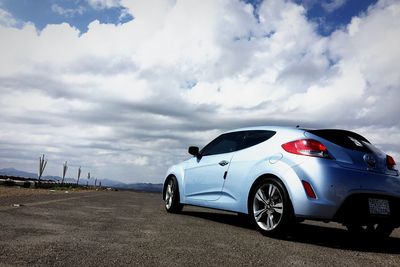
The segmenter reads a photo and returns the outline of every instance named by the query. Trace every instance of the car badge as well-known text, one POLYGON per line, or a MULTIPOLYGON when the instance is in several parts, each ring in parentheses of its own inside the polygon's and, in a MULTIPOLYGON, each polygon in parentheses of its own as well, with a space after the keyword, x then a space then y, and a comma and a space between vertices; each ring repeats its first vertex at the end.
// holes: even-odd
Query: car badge
POLYGON ((365 162, 371 167, 375 167, 376 163, 376 161, 375 157, 369 154, 365 154, 364 157, 363 156, 365 162))

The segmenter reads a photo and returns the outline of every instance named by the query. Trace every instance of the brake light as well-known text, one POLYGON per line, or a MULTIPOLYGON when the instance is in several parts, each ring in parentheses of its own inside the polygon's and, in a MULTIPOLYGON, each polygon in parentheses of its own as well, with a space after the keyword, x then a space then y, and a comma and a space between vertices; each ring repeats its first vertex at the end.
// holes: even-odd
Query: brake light
POLYGON ((394 159, 390 155, 386 155, 386 160, 387 166, 388 168, 393 170, 394 168, 395 170, 396 163, 394 159))
POLYGON ((326 158, 330 158, 327 148, 321 143, 318 141, 311 139, 302 139, 290 142, 289 142, 282 145, 282 148, 286 151, 290 153, 301 155, 309 156, 326 158))

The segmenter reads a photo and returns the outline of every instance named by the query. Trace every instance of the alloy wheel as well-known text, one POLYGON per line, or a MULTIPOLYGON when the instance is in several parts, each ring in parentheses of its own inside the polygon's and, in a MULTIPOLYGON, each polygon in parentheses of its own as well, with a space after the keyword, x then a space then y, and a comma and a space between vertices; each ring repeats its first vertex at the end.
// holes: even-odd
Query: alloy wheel
POLYGON ((278 226, 281 221, 284 209, 283 197, 279 189, 274 184, 268 183, 260 187, 256 192, 253 201, 253 215, 256 222, 260 228, 266 231, 270 231, 274 229, 278 226))
POLYGON ((174 187, 173 189, 174 184, 172 179, 170 179, 167 185, 166 193, 165 198, 165 202, 166 208, 168 211, 171 207, 173 203, 174 193, 174 187))

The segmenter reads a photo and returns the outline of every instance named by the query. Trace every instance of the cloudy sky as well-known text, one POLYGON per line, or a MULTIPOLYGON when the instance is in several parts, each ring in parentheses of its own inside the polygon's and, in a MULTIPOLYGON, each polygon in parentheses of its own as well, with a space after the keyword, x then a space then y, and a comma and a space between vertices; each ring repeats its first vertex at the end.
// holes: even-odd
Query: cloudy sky
POLYGON ((342 128, 358 132, 400 161, 400 0, 369 1, 349 0, 276 0, 270 1, 196 0, 45 0, 39 1, 17 0, 0 0, 0 168, 12 167, 35 173, 39 156, 44 152, 49 161, 45 174, 62 175, 62 161, 68 160, 70 166, 68 176, 74 176, 79 165, 95 177, 116 179, 125 182, 161 182, 168 166, 188 157, 186 152, 189 145, 202 145, 223 131, 240 127, 258 125, 288 125, 292 126, 342 128))

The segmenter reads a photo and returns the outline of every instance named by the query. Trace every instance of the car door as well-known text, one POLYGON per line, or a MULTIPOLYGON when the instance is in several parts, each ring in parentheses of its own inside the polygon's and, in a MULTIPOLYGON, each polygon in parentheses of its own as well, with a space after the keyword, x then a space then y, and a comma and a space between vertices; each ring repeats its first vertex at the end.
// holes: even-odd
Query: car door
POLYGON ((240 141, 240 136, 236 133, 227 133, 216 138, 201 150, 198 157, 194 157, 188 161, 185 170, 185 196, 186 200, 195 200, 216 201, 221 195, 221 193, 229 166, 234 153, 237 149, 240 141))
POLYGON ((240 144, 239 145, 231 160, 227 176, 226 177, 222 193, 223 193, 225 203, 241 201, 244 197, 247 202, 247 195, 242 186, 249 182, 245 181, 250 177, 248 176, 257 164, 263 164, 260 166, 266 166, 266 160, 271 156, 268 146, 264 145, 257 148, 257 146, 273 137, 276 133, 275 131, 267 130, 250 130, 241 132, 240 144))

